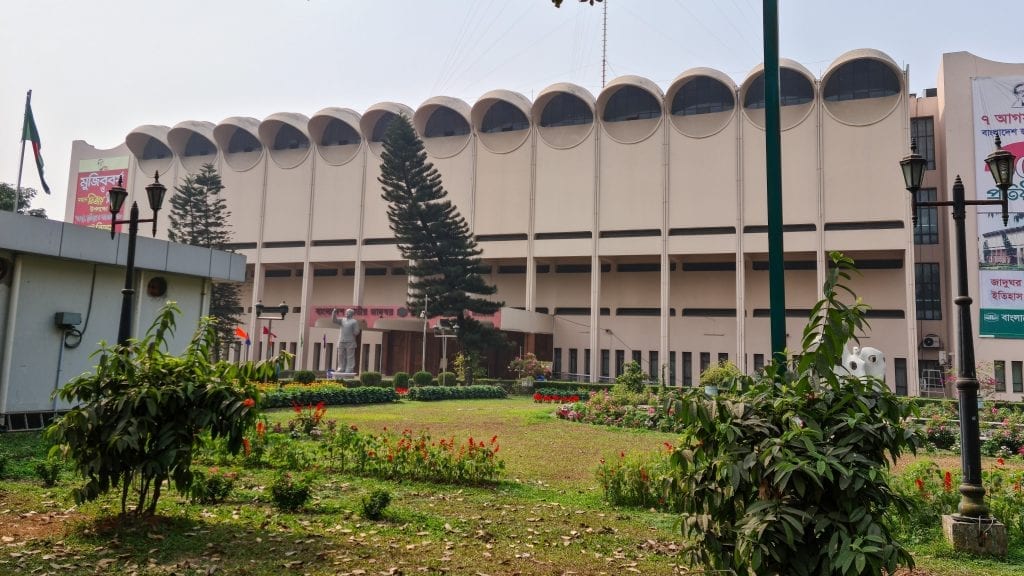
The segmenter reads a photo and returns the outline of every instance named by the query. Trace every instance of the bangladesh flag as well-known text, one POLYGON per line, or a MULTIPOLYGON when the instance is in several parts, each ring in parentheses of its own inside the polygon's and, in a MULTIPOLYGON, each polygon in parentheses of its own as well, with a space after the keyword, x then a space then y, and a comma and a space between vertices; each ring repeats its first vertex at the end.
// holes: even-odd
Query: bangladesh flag
POLYGON ((38 171, 40 182, 45 193, 50 194, 50 190, 44 178, 44 164, 41 155, 41 144, 38 131, 36 127, 30 104, 30 94, 27 100, 24 121, 22 141, 30 141, 38 171))

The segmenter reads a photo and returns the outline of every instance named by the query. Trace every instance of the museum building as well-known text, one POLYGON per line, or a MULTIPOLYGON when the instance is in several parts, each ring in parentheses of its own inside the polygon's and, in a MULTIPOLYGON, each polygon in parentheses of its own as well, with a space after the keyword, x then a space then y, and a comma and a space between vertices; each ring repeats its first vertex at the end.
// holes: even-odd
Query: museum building
MULTIPOLYGON (((580 86, 560 82, 541 91, 533 101, 510 90, 489 91, 472 104, 446 96, 432 97, 415 109, 387 101, 360 112, 331 106, 308 116, 286 111, 263 118, 231 117, 219 122, 184 121, 172 127, 147 125, 136 128, 115 149, 99 150, 82 141, 74 141, 66 220, 106 228, 111 222, 103 200, 112 175, 125 175, 131 197, 141 197, 154 172, 176 184, 208 162, 219 168, 231 214, 232 248, 248 258, 243 294, 245 327, 254 342, 250 351, 238 346, 237 357, 262 357, 282 347, 296 354, 298 367, 323 371, 332 367, 337 328, 330 320, 332 309, 354 308, 363 325, 358 362, 361 370, 437 372, 453 351, 433 319, 414 318, 406 308, 408 276, 389 226, 379 184, 381 139, 397 114, 410 117, 452 201, 470 225, 483 251, 484 273, 505 306, 490 320, 513 339, 515 350, 489 359, 491 372, 502 372, 511 356, 531 351, 552 363, 557 377, 594 381, 613 379, 631 359, 672 385, 693 385, 705 367, 727 358, 748 372, 760 368, 770 357, 763 72, 758 66, 739 82, 709 67, 686 70, 664 89, 646 78, 626 75, 611 81, 595 96, 580 86), (256 318, 257 303, 274 306, 284 302, 290 313, 273 323, 256 318)), ((787 348, 798 352, 808 312, 819 297, 832 250, 852 256, 861 272, 849 284, 869 306, 870 329, 861 343, 885 351, 888 384, 900 394, 920 394, 919 363, 931 369, 954 347, 947 217, 943 211, 920 220, 936 243, 922 243, 923 231, 912 229, 910 204, 898 165, 914 134, 931 161, 925 185, 943 199, 955 170, 968 175, 968 196, 974 195, 974 143, 964 125, 971 122, 971 77, 1024 74, 1024 66, 990 62, 964 52, 944 55, 937 89, 919 97, 907 93, 907 72, 881 51, 864 49, 842 54, 818 77, 796 61, 780 61, 787 348), (932 310, 922 317, 921 258, 936 283, 923 294, 932 310)), ((1023 348, 1010 338, 977 338, 978 357, 1002 361, 1015 393, 1023 348)), ((166 235, 167 218, 161 218, 159 235, 166 235)))

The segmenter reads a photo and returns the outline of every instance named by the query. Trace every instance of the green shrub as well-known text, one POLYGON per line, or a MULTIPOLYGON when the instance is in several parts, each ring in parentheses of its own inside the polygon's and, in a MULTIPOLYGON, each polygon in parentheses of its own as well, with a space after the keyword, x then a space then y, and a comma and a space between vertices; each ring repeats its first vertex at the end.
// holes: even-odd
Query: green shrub
POLYGON ((661 451, 627 455, 623 453, 606 461, 603 458, 597 472, 597 478, 607 501, 615 505, 657 509, 661 511, 679 513, 682 508, 682 494, 670 488, 674 472, 670 459, 671 452, 661 451))
POLYGON ((646 375, 641 368, 639 363, 635 361, 631 361, 625 365, 623 373, 616 377, 616 384, 624 387, 629 391, 635 393, 643 392, 646 387, 646 375))
POLYGON ((370 520, 380 520, 383 516, 385 510, 390 503, 391 499, 391 495, 387 490, 381 489, 376 489, 369 494, 363 497, 361 501, 362 507, 362 516, 370 520))
POLYGON ((306 384, 310 384, 316 380, 316 376, 313 371, 305 370, 299 370, 294 372, 292 376, 292 380, 297 383, 306 384))
POLYGON ((222 473, 216 468, 211 468, 207 474, 201 471, 195 471, 192 485, 190 489, 190 500, 203 504, 217 504, 223 502, 230 494, 234 488, 235 474, 222 473))
POLYGON ((7 472, 9 456, 6 453, 0 452, 0 479, 4 478, 7 472))
POLYGON ((418 387, 422 387, 431 386, 433 383, 433 376, 429 372, 423 371, 417 371, 412 377, 414 385, 418 387))
POLYGON ((54 459, 41 460, 36 462, 34 468, 36 474, 46 487, 51 487, 55 485, 61 469, 61 461, 54 459))
POLYGON ((372 387, 380 387, 383 377, 379 372, 367 371, 369 372, 364 372, 359 375, 359 381, 363 386, 372 387))
POLYGON ((304 506, 309 500, 311 496, 311 483, 308 478, 296 479, 289 471, 279 475, 271 486, 271 495, 276 506, 283 511, 295 512, 304 506))
MULTIPOLYGON (((121 514, 126 515, 132 486, 138 491, 134 513, 138 516, 154 515, 164 482, 170 481, 180 493, 187 493, 192 480, 191 463, 197 439, 208 433, 212 439, 225 438, 227 450, 235 455, 242 449, 245 436, 257 421, 259 393, 253 382, 273 375, 275 363, 236 364, 212 361, 218 339, 213 318, 204 318, 181 357, 166 353, 180 310, 172 301, 165 305, 143 337, 123 345, 102 344, 93 357, 99 360, 93 372, 76 377, 59 391, 58 397, 75 406, 48 428, 45 436, 54 444, 50 454, 62 453, 74 463, 78 473, 87 481, 73 492, 77 502, 92 501, 113 488, 121 486, 121 514)), ((286 361, 289 355, 283 352, 277 361, 286 361)))
POLYGON ((394 388, 409 388, 410 376, 407 372, 398 372, 394 374, 392 379, 394 388))
POLYGON ((729 388, 734 381, 744 375, 737 366, 730 361, 726 360, 710 366, 701 373, 699 379, 700 385, 704 387, 713 387, 719 389, 729 388))
POLYGON ((445 386, 416 387, 409 389, 408 400, 430 401, 454 399, 479 399, 506 398, 507 394, 504 389, 494 386, 478 385, 449 387, 445 386))
POLYGON ((263 398, 261 405, 265 408, 293 407, 294 404, 305 405, 316 405, 322 402, 326 405, 352 405, 397 402, 398 396, 393 388, 375 387, 364 387, 348 388, 335 384, 326 384, 298 387, 286 387, 266 393, 263 398))
POLYGON ((457 382, 456 375, 451 372, 442 372, 438 374, 437 381, 439 386, 456 386, 457 382))
POLYGON ((863 330, 867 306, 857 300, 850 305, 839 300, 839 293, 853 294, 840 280, 849 278, 853 262, 839 254, 831 254, 835 268, 829 268, 822 299, 811 310, 798 363, 784 372, 774 364, 756 378, 742 377, 744 385, 710 398, 700 390, 689 389, 672 408, 683 426, 678 447, 672 453, 672 489, 679 494, 686 562, 716 570, 732 570, 740 574, 891 574, 914 560, 894 535, 885 514, 909 509, 908 502, 888 485, 886 469, 906 451, 915 451, 921 440, 907 419, 912 410, 878 380, 836 376, 835 369, 848 342, 863 330))

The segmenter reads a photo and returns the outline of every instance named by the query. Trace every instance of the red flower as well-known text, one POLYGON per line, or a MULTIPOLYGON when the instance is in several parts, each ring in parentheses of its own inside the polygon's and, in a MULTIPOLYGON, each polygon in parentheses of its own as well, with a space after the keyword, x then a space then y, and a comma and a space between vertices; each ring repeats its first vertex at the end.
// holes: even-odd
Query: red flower
POLYGON ((997 458, 996 462, 998 466, 1002 466, 1005 465, 1005 459, 1001 457, 999 458, 997 458))
POLYGON ((917 478, 916 480, 915 478, 915 483, 919 491, 924 492, 924 483, 922 479, 921 478, 917 478))
POLYGON ((625 456, 624 451, 620 451, 620 455, 619 453, 620 458, 624 458, 625 456))
POLYGON ((265 425, 262 421, 258 421, 256 427, 256 431, 259 436, 263 436, 265 433, 265 425))
POLYGON ((248 408, 255 406, 255 400, 252 398, 247 398, 243 401, 243 405, 248 408))
POLYGON ((542 394, 538 392, 536 392, 533 396, 534 401, 537 402, 541 402, 543 398, 542 394))
POLYGON ((664 444, 667 449, 668 452, 670 452, 674 451, 674 447, 671 443, 667 442, 664 443, 664 444))
POLYGON ((641 481, 646 483, 648 480, 648 476, 647 472, 644 468, 640 468, 640 473, 641 481))
POLYGON ((493 452, 492 450, 492 455, 498 453, 498 452, 500 449, 500 445, 495 445, 493 452))
POLYGON ((492 444, 496 442, 498 437, 499 436, 495 435, 491 438, 490 443, 492 443, 492 444))
POLYGON ((354 425, 350 425, 350 429, 353 431, 358 431, 358 430, 357 426, 353 424, 354 425))
POLYGON ((950 471, 946 471, 944 475, 943 485, 944 491, 948 493, 952 491, 952 479, 950 471))
POLYGON ((243 438, 242 442, 244 451, 244 454, 247 458, 251 453, 251 446, 250 442, 247 438, 243 438))
POLYGON ((302 407, 297 403, 293 401, 292 403, 293 409, 293 411, 297 414, 301 414, 302 410, 302 407))

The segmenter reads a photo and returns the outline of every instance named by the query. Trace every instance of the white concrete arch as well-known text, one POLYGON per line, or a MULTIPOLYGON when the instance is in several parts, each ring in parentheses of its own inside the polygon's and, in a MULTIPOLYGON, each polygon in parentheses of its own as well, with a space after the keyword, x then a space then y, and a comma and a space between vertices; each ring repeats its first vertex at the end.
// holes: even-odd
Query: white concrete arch
POLYGON ((885 53, 874 49, 856 49, 844 53, 831 64, 821 79, 819 97, 827 113, 838 122, 853 126, 867 126, 883 120, 897 109, 907 89, 902 71, 896 62, 885 53))
POLYGON ((360 120, 360 131, 369 144, 369 149, 374 155, 379 157, 382 149, 382 141, 387 127, 393 117, 404 115, 411 120, 413 116, 413 111, 408 105, 392 102, 382 102, 373 105, 366 110, 360 120))
POLYGON ((531 111, 531 102, 522 94, 507 90, 493 90, 482 95, 472 107, 471 114, 472 126, 482 145, 490 151, 499 154, 509 153, 519 148, 529 137, 531 125, 530 119, 531 111))
POLYGON ((596 101, 593 95, 583 87, 569 83, 557 83, 542 90, 534 102, 531 112, 531 120, 543 140, 551 147, 562 149, 575 147, 584 141, 593 131, 596 101))
POLYGON ((167 139, 171 149, 178 158, 187 172, 192 173, 198 173, 204 164, 216 162, 218 148, 213 137, 214 123, 202 121, 184 121, 175 125, 168 133, 167 139))
POLYGON ((312 145, 308 129, 309 119, 302 114, 286 112, 271 114, 259 124, 258 132, 261 143, 269 150, 270 157, 278 166, 284 169, 294 168, 303 162, 306 158, 312 145))
POLYGON ((428 154, 437 158, 448 158, 456 155, 464 149, 470 140, 472 133, 472 126, 470 118, 471 108, 467 103, 460 99, 438 95, 427 100, 414 112, 412 119, 413 125, 423 142, 428 154))
POLYGON ((166 173, 172 165, 174 152, 169 145, 167 136, 170 129, 166 126, 152 125, 142 125, 132 130, 125 138, 126 144, 136 160, 140 170, 145 173, 152 174, 156 171, 166 173))
POLYGON ((335 166, 344 165, 356 157, 362 145, 364 139, 360 131, 360 115, 351 109, 336 107, 328 107, 319 111, 312 116, 308 123, 308 132, 320 155, 328 164, 335 166))
POLYGON ((650 137, 660 126, 664 112, 663 102, 664 96, 660 88, 652 80, 634 75, 627 75, 616 78, 609 82, 599 95, 596 102, 597 114, 606 133, 617 142, 628 144, 638 143, 650 137))
POLYGON ((263 146, 259 139, 259 120, 249 117, 230 117, 223 120, 213 128, 213 137, 229 167, 236 171, 243 172, 248 170, 255 166, 263 155, 263 146))
POLYGON ((673 80, 666 92, 664 103, 665 112, 669 117, 671 124, 679 133, 692 138, 704 138, 716 134, 725 128, 734 118, 738 107, 737 98, 738 88, 732 78, 720 71, 711 68, 699 67, 686 70, 673 80))
MULTIPOLYGON (((811 113, 817 101, 816 79, 813 73, 801 64, 791 59, 779 58, 780 74, 780 95, 782 100, 780 125, 783 131, 791 129, 802 123, 811 113), (786 81, 786 75, 798 84, 792 86, 786 81), (804 95, 809 96, 809 100, 801 101, 804 95)), ((747 76, 741 85, 739 92, 739 103, 742 107, 744 115, 758 128, 764 129, 764 119, 763 96, 757 99, 762 103, 760 107, 748 106, 747 95, 752 85, 759 81, 763 82, 763 64, 759 64, 747 76)))

